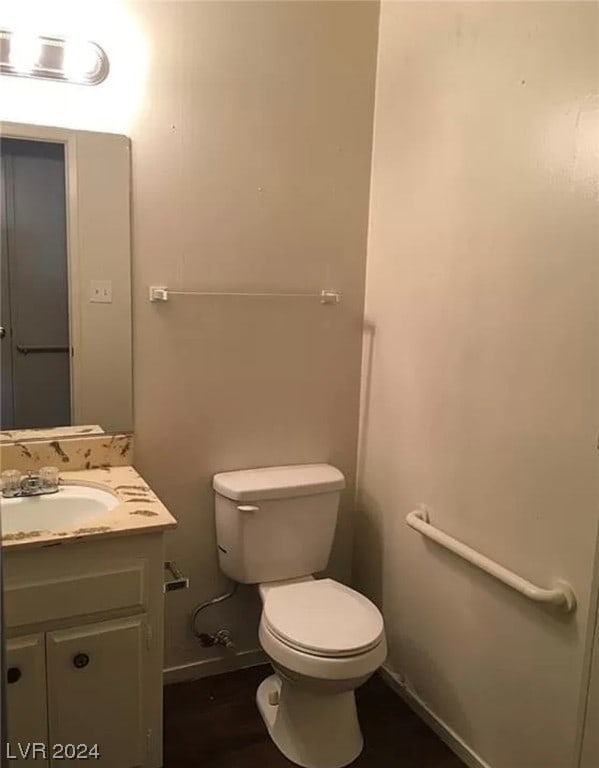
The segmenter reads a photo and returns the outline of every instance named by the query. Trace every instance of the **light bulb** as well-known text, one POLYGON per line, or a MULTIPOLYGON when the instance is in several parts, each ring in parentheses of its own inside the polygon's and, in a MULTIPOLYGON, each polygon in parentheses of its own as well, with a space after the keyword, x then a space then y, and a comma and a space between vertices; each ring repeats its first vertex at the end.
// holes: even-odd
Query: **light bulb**
POLYGON ((80 81, 93 74, 98 70, 100 63, 100 57, 97 48, 93 43, 84 41, 67 41, 65 44, 63 60, 63 72, 65 77, 70 80, 80 81))
POLYGON ((38 61, 41 51, 41 39, 35 35, 23 33, 13 33, 10 43, 9 63, 17 72, 28 72, 33 70, 38 61))

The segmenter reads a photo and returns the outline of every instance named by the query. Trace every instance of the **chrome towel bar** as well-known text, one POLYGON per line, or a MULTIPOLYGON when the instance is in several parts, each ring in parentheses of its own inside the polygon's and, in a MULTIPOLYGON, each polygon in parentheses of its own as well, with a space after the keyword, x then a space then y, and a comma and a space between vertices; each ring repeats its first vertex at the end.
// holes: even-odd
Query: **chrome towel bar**
POLYGON ((427 508, 420 508, 409 513, 406 518, 407 525, 500 581, 533 601, 557 607, 567 612, 573 612, 576 607, 576 596, 571 586, 566 582, 561 580, 557 581, 553 589, 542 588, 528 581, 456 539, 436 528, 429 521, 429 514, 427 508))

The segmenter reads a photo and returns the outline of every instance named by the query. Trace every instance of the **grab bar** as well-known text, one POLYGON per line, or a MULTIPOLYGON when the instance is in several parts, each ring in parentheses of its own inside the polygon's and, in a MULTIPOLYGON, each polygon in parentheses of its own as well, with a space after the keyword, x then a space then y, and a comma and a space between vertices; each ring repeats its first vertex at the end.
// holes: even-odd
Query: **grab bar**
POLYGON ((576 596, 571 586, 565 581, 559 579, 553 589, 544 589, 530 582, 433 526, 429 521, 429 514, 427 508, 422 508, 410 512, 406 518, 407 525, 500 581, 533 601, 558 607, 567 612, 573 612, 576 607, 576 596))

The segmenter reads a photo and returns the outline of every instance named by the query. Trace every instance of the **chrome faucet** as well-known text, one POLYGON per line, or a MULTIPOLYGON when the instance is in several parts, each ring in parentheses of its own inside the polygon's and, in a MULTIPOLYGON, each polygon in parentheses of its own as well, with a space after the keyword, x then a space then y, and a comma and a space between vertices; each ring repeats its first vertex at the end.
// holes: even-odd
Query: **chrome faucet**
POLYGON ((55 493, 59 491, 59 486, 58 469, 51 467, 45 467, 37 473, 30 469, 25 475, 15 470, 9 470, 2 473, 2 495, 7 498, 36 496, 55 493))

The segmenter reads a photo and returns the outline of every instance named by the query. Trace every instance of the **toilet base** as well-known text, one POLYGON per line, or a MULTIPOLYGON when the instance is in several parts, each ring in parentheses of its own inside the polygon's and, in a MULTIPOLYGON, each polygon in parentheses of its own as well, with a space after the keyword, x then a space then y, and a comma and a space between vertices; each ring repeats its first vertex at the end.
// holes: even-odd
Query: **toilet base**
POLYGON ((262 681, 256 693, 257 704, 270 736, 278 748, 288 759, 304 768, 343 768, 355 760, 362 751, 363 740, 358 720, 353 690, 340 693, 325 693, 313 692, 303 686, 274 674, 262 681))

